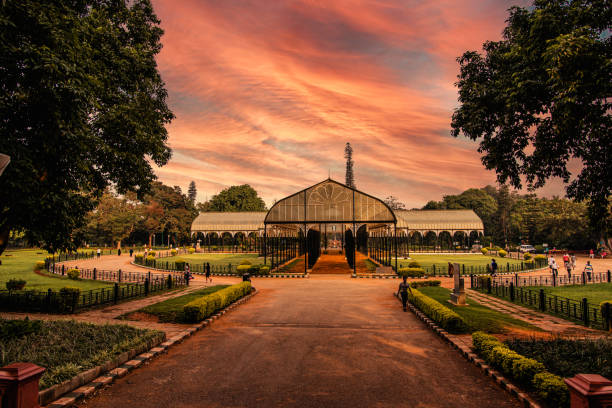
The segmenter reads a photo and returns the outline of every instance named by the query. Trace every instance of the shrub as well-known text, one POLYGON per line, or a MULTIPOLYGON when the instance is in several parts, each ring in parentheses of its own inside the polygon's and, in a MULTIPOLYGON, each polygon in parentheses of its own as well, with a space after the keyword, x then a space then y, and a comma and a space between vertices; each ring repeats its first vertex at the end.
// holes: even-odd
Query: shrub
POLYGON ((398 275, 402 277, 407 276, 405 277, 419 278, 425 276, 425 271, 421 268, 415 268, 410 267, 406 268, 399 268, 399 270, 398 275))
POLYGON ((37 261, 34 268, 35 271, 39 271, 45 269, 45 261, 37 261))
POLYGON ((270 271, 270 267, 267 265, 262 265, 259 270, 261 276, 262 275, 269 275, 270 271))
POLYGON ((561 377, 555 375, 547 372, 537 373, 533 378, 533 386, 536 390, 537 394, 551 407, 569 407, 569 391, 567 386, 561 377))
POLYGON ((148 266, 155 267, 156 260, 154 256, 149 255, 149 256, 146 257, 146 265, 148 266))
POLYGON ((481 251, 483 255, 487 255, 488 251, 489 253, 488 249, 483 247, 481 250, 481 251))
POLYGON ((503 258, 504 257, 506 257, 507 253, 507 251, 506 251, 502 249, 498 251, 498 255, 503 258))
POLYGON ((171 256, 176 256, 178 252, 176 249, 172 249, 171 252, 171 256))
POLYGON ((149 251, 148 254, 147 259, 149 256, 154 257, 155 257, 156 253, 155 251, 149 251))
POLYGON ((409 268, 421 268, 421 265, 416 261, 411 261, 408 265, 409 268))
POLYGON ((210 316, 216 311, 227 306, 236 300, 251 292, 251 282, 242 282, 241 283, 225 288, 211 294, 202 297, 188 303, 183 308, 184 314, 187 321, 192 322, 198 322, 210 316))
POLYGON ((192 248, 192 247, 188 249, 188 253, 190 254, 194 254, 195 252, 195 248, 192 248))
POLYGON ((180 271, 184 271, 185 269, 186 262, 184 259, 178 258, 174 260, 175 270, 180 271))
POLYGON ((137 264, 143 264, 144 262, 144 255, 142 254, 136 254, 134 257, 134 262, 137 264))
POLYGON ((412 303, 426 315, 433 320, 443 328, 449 332, 454 333, 461 333, 467 331, 468 327, 464 320, 455 312, 433 299, 419 292, 419 291, 415 289, 408 293, 408 300, 412 303))
POLYGON ((250 268, 249 268, 248 272, 252 275, 256 276, 260 274, 260 271, 261 265, 249 265, 250 268))
POLYGON ((542 254, 538 254, 534 256, 534 260, 539 261, 547 260, 547 259, 546 255, 542 254))
POLYGON ((23 288, 26 284, 26 280, 11 278, 13 279, 8 280, 5 285, 8 291, 19 290, 23 289, 23 288))
POLYGON ((67 274, 68 278, 74 280, 78 280, 80 275, 80 271, 77 269, 72 268, 74 269, 68 269, 67 274))
POLYGON ((441 282, 442 281, 436 280, 425 280, 423 281, 416 281, 410 282, 410 286, 413 288, 423 287, 430 286, 440 286, 441 282))
POLYGON ((23 320, 6 320, 0 319, 0 340, 5 341, 22 337, 29 334, 36 333, 40 331, 42 326, 39 320, 30 321, 28 317, 23 320))
POLYGON ((251 262, 249 260, 245 259, 243 260, 241 260, 239 264, 240 265, 251 265, 251 262))
POLYGON ((534 260, 526 260, 524 263, 525 267, 529 269, 533 269, 535 267, 535 263, 534 260))
POLYGON ((243 274, 249 271, 251 267, 251 265, 238 265, 236 269, 238 274, 243 274))
POLYGON ((524 260, 526 260, 527 261, 532 259, 532 255, 530 253, 526 252, 523 255, 524 260))

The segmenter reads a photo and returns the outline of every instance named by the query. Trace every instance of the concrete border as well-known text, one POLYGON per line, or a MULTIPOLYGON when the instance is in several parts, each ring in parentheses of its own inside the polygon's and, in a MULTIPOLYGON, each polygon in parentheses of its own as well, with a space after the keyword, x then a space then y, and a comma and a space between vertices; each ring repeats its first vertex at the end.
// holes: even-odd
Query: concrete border
POLYGON ((79 374, 71 380, 52 387, 39 393, 40 404, 48 408, 65 408, 70 407, 83 398, 92 395, 94 391, 112 383, 118 378, 122 378, 130 372, 144 363, 165 352, 171 347, 181 342, 196 332, 210 325, 215 321, 238 306, 248 301, 259 292, 254 288, 250 294, 237 300, 208 318, 186 329, 175 336, 162 342, 155 342, 152 348, 145 347, 139 348, 123 353, 119 357, 112 361, 79 374), (57 396, 55 390, 52 394, 49 390, 62 385, 62 393, 57 396), (42 399, 41 394, 46 394, 44 402, 42 399))
MULTIPOLYGON (((459 344, 453 340, 452 335, 440 327, 433 321, 411 303, 408 302, 410 310, 433 331, 441 337, 445 341, 454 348, 460 352, 465 359, 471 362, 483 371, 485 375, 493 378, 498 385, 520 401, 525 408, 542 408, 542 406, 532 399, 529 395, 513 384, 499 372, 491 367, 468 347, 464 345, 459 344)), ((400 298, 393 294, 397 299, 401 302, 400 298)))

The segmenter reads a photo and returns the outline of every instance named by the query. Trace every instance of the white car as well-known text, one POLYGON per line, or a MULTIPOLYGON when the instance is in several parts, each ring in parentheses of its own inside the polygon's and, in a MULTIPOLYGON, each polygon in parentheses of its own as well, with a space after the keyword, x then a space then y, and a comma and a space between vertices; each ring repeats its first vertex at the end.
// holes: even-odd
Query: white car
POLYGON ((534 253, 536 252, 535 248, 531 245, 522 245, 519 247, 519 251, 522 253, 534 253))

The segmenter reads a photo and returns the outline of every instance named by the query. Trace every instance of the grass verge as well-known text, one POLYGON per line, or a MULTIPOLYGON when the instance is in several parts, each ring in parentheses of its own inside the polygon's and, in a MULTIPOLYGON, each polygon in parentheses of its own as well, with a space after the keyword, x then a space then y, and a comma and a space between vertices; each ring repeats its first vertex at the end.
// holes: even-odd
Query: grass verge
POLYGON ((608 300, 612 300, 612 283, 600 283, 602 284, 573 285, 554 287, 540 287, 542 286, 534 287, 527 287, 527 289, 538 290, 543 288, 547 293, 580 301, 584 298, 587 298, 589 303, 594 305, 598 305, 602 302, 608 300))
POLYGON ((133 313, 144 313, 156 316, 160 322, 166 322, 185 323, 186 321, 183 310, 184 305, 203 296, 210 294, 229 286, 230 285, 217 285, 202 289, 180 296, 162 301, 158 303, 150 305, 136 311, 123 316, 124 319, 130 319, 130 315, 133 313))
POLYGON ((41 378, 39 388, 44 389, 72 378, 80 372, 102 364, 122 353, 145 344, 161 334, 157 331, 137 329, 126 325, 97 325, 65 320, 32 322, 35 329, 29 333, 16 330, 10 320, 0 319, 0 328, 10 327, 10 333, 0 341, 0 366, 5 366, 14 362, 30 362, 46 368, 45 372, 41 378))
POLYGON ((528 323, 505 314, 491 309, 483 305, 468 297, 466 302, 470 305, 466 307, 455 306, 446 301, 450 298, 450 290, 445 288, 432 286, 419 288, 419 291, 441 303, 461 316, 468 325, 471 331, 483 331, 489 333, 506 333, 514 331, 536 331, 540 333, 541 329, 528 323))

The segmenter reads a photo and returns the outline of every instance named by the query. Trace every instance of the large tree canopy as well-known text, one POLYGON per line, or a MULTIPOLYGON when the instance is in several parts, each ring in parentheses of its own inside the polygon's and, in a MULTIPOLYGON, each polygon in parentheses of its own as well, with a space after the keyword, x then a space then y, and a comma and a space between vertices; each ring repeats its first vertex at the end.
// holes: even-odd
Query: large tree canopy
POLYGON ((246 184, 244 185, 236 186, 232 186, 223 190, 218 194, 212 197, 209 202, 205 203, 202 208, 208 211, 235 212, 258 211, 265 211, 266 207, 264 202, 258 195, 256 191, 250 185, 246 184))
POLYGON ((162 32, 149 0, 64 0, 50 1, 24 0, 5 0, 0 5, 0 152, 11 155, 11 162, 0 179, 0 253, 5 245, 9 230, 24 230, 51 250, 68 248, 72 245, 71 232, 84 224, 84 215, 95 207, 96 202, 109 185, 121 193, 134 189, 141 197, 155 177, 149 161, 162 166, 170 157, 165 126, 174 117, 166 103, 167 92, 157 70, 155 57, 161 48, 160 39, 162 32))
POLYGON ((459 59, 460 73, 458 82, 460 107, 453 113, 452 133, 455 137, 461 134, 474 140, 480 140, 479 151, 484 154, 482 160, 486 168, 495 170, 501 183, 508 181, 515 187, 521 188, 523 176, 529 187, 541 187, 551 176, 561 177, 567 184, 567 196, 581 201, 588 200, 590 218, 600 232, 605 235, 609 219, 609 199, 612 188, 612 39, 610 33, 612 22, 612 6, 608 0, 536 0, 530 9, 512 7, 502 41, 484 43, 484 56, 474 51, 465 52, 459 59), (567 166, 572 158, 581 164, 581 170, 574 178, 567 166))

